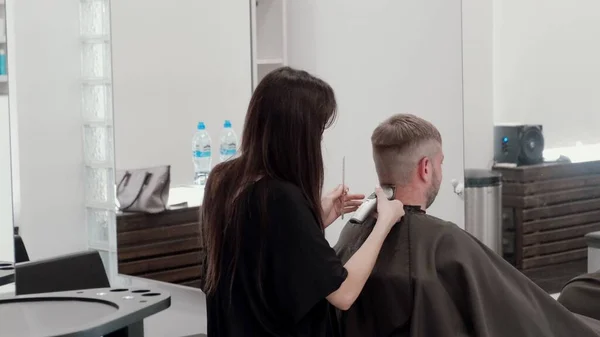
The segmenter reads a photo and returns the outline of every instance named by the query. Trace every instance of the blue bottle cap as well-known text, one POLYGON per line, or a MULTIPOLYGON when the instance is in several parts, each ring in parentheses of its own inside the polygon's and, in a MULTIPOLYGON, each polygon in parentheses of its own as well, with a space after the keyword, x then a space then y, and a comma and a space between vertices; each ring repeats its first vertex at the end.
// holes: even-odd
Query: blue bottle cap
POLYGON ((200 130, 205 130, 206 126, 205 126, 204 122, 199 122, 197 126, 197 129, 200 130))
POLYGON ((232 126, 231 122, 229 121, 231 120, 225 120, 224 124, 224 128, 231 128, 232 126))

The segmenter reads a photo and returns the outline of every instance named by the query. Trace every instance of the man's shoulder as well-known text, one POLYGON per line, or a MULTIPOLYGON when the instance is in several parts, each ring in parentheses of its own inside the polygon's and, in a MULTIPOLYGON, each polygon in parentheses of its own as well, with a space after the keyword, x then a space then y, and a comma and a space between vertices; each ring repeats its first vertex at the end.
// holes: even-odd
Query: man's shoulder
POLYGON ((361 246, 373 229, 376 220, 368 218, 363 224, 359 224, 348 221, 341 230, 338 240, 334 247, 335 252, 345 261, 344 258, 349 259, 352 254, 361 246))
MULTIPOLYGON (((397 248, 408 243, 403 237, 402 233, 407 230, 410 237, 410 241, 416 244, 416 246, 425 246, 430 247, 438 245, 442 241, 457 241, 464 240, 466 233, 459 227, 453 223, 425 213, 412 213, 408 212, 402 219, 392 230, 386 239, 387 247, 393 246, 397 248)), ((376 222, 375 218, 370 218, 361 224, 347 223, 342 230, 338 241, 334 248, 340 257, 348 259, 363 243, 371 232, 376 222)))
POLYGON ((449 221, 444 220, 435 216, 425 213, 409 213, 410 216, 413 221, 423 221, 423 224, 434 228, 446 228, 446 226, 456 226, 455 224, 449 221))
POLYGON ((407 222, 412 226, 411 230, 418 234, 422 233, 434 236, 440 236, 449 235, 460 234, 463 230, 454 223, 428 214, 422 213, 415 213, 410 215, 407 222))
MULTIPOLYGON (((404 217, 398 222, 388 237, 394 237, 401 227, 410 226, 410 231, 419 235, 421 233, 435 236, 440 235, 456 233, 462 230, 455 224, 425 213, 406 213, 404 217)), ((347 241, 354 242, 358 240, 363 242, 373 229, 376 222, 375 218, 371 217, 361 224, 356 224, 348 221, 341 231, 340 239, 337 246, 341 248, 347 245, 347 241)))
POLYGON ((414 246, 419 251, 423 250, 433 254, 438 254, 435 256, 442 256, 451 253, 455 259, 461 259, 467 257, 475 252, 478 254, 484 250, 487 255, 487 251, 481 243, 469 233, 454 223, 426 214, 420 214, 412 219, 410 231, 414 246))

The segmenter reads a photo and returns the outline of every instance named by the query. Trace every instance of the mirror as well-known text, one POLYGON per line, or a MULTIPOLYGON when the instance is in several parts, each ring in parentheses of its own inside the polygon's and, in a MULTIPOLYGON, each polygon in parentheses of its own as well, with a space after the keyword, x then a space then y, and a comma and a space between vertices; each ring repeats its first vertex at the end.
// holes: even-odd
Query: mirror
POLYGON ((162 193, 160 189, 168 189, 168 198, 163 192, 169 210, 158 214, 134 213, 135 205, 116 215, 118 271, 122 274, 191 286, 199 286, 200 268, 198 215, 203 193, 201 187, 194 184, 196 179, 192 148, 192 140, 201 121, 205 126, 205 130, 212 140, 212 166, 219 162, 219 138, 226 120, 230 121, 234 131, 240 136, 247 106, 252 90, 252 58, 250 35, 250 1, 242 1, 235 4, 228 2, 187 0, 179 2, 136 0, 112 3, 112 58, 114 95, 115 153, 117 176, 117 193, 123 208, 129 188, 134 188, 135 175, 151 172, 156 178, 170 168, 170 182, 153 181, 157 195, 162 193), (139 8, 143 8, 144 15, 139 15, 139 8), (133 172, 130 179, 124 172, 133 172))
MULTIPOLYGON (((164 1, 133 1, 112 3, 109 11, 108 0, 92 0, 75 4, 64 0, 56 10, 71 18, 50 29, 30 24, 35 18, 34 4, 16 3, 15 40, 23 40, 16 49, 16 101, 14 113, 18 118, 18 171, 20 191, 18 225, 32 261, 90 249, 99 250, 110 278, 122 271, 121 264, 129 263, 127 274, 196 286, 198 275, 187 268, 197 264, 197 239, 198 187, 191 186, 196 178, 190 148, 198 122, 203 121, 213 141, 212 162, 218 163, 219 136, 226 119, 231 122, 236 133, 240 135, 246 108, 253 88, 267 72, 285 64, 308 70, 328 81, 336 90, 340 104, 340 120, 325 136, 326 189, 340 183, 341 157, 348 148, 347 135, 352 133, 351 145, 356 153, 369 153, 369 135, 375 126, 391 114, 400 111, 416 111, 439 126, 453 155, 446 160, 446 174, 453 178, 462 172, 462 139, 451 135, 461 127, 459 20, 457 15, 444 22, 445 36, 431 35, 436 47, 413 46, 409 55, 397 50, 382 55, 384 62, 351 74, 346 70, 354 64, 370 64, 371 60, 366 54, 352 54, 356 38, 373 44, 374 49, 383 50, 387 45, 370 38, 375 31, 388 31, 412 41, 409 26, 427 24, 415 18, 389 30, 383 23, 355 37, 338 30, 308 31, 300 18, 309 17, 321 28, 338 8, 329 4, 314 14, 316 4, 269 0, 230 4, 216 2, 180 1, 176 6, 164 1), (129 214, 115 211, 113 203, 124 171, 142 170, 160 166, 170 166, 169 211, 164 214, 129 214), (409 63, 424 54, 433 55, 440 52, 448 55, 448 59, 416 64, 414 70, 396 69, 408 73, 403 80, 389 73, 381 86, 363 87, 357 76, 366 76, 366 83, 376 83, 375 74, 385 72, 388 64, 409 63), (437 80, 442 71, 446 80, 437 93, 439 100, 426 100, 423 93, 432 94, 428 83, 437 80), (164 258, 172 253, 183 254, 183 264, 175 264, 164 258), (160 238, 168 241, 157 251, 147 247, 160 238), (39 160, 45 164, 47 175, 39 175, 39 160), (351 56, 345 63, 338 62, 342 51, 351 56), (37 152, 39 143, 47 145, 52 151, 37 152), (138 258, 154 258, 149 268, 138 258), (457 40, 450 49, 442 42, 448 39, 457 40), (184 269, 185 273, 177 276, 171 271, 184 269), (181 227, 171 227, 173 216, 181 227), (365 91, 377 99, 365 100, 365 91), (188 247, 178 252, 168 251, 173 248, 188 247), (444 115, 437 114, 440 110, 451 111, 444 115), (144 16, 138 16, 140 8, 144 8, 144 16), (66 47, 54 53, 57 45, 66 47), (125 223, 127 215, 136 218, 125 223), (40 76, 48 81, 40 85, 40 76), (47 136, 48 126, 54 131, 47 136)), ((357 192, 368 193, 377 182, 370 160, 347 153, 347 181, 357 192), (372 172, 366 178, 361 172, 372 172)), ((449 181, 444 183, 438 204, 450 203, 452 207, 434 206, 434 213, 460 225, 463 221, 460 199, 455 197, 449 181)), ((328 237, 333 244, 339 234, 339 225, 328 230, 328 237)), ((348 15, 341 18, 340 25, 353 24, 355 17, 348 15)), ((396 3, 389 13, 401 12, 406 9, 396 3)), ((352 7, 352 11, 360 13, 362 8, 352 7)))
POLYGON ((12 294, 14 290, 14 285, 11 280, 14 279, 14 243, 13 220, 13 198, 11 148, 11 118, 9 108, 7 65, 6 50, 7 52, 6 15, 7 11, 6 6, 3 2, 0 6, 0 297, 8 294, 12 294))
POLYGON ((467 230, 484 238, 488 232, 487 244, 549 293, 557 293, 568 280, 588 270, 588 253, 585 235, 599 230, 600 195, 598 191, 600 168, 599 135, 596 131, 600 123, 597 113, 598 103, 596 98, 597 74, 600 69, 597 50, 591 42, 600 29, 596 16, 597 4, 583 1, 541 3, 533 1, 508 1, 485 4, 469 0, 463 2, 463 24, 465 107, 465 168, 492 170, 501 174, 502 187, 497 186, 488 175, 484 180, 495 186, 474 186, 478 180, 474 172, 467 172, 465 183, 467 230), (486 217, 491 220, 481 225, 486 217), (496 230, 502 227, 502 234, 496 230))
MULTIPOLYGON (((18 41, 11 76, 16 82, 11 113, 19 118, 16 129, 10 130, 19 143, 12 157, 17 157, 18 169, 11 175, 19 187, 15 203, 16 223, 33 263, 87 250, 98 251, 111 282, 125 282, 117 274, 129 275, 129 285, 142 278, 197 288, 200 275, 198 214, 202 192, 193 160, 192 139, 201 121, 212 139, 212 165, 220 161, 221 133, 227 119, 239 137, 247 105, 254 87, 266 73, 285 64, 310 71, 328 82, 336 91, 340 112, 338 123, 324 135, 327 191, 341 182, 341 158, 346 156, 346 181, 357 193, 369 193, 378 182, 370 156, 370 136, 374 128, 393 113, 412 112, 432 121, 441 131, 447 156, 444 169, 446 177, 431 213, 462 226, 464 218, 461 199, 456 196, 450 181, 463 173, 462 113, 460 25, 460 3, 439 1, 440 11, 431 12, 422 4, 416 7, 399 2, 382 2, 368 15, 383 15, 385 20, 356 20, 365 14, 363 3, 345 3, 345 15, 339 15, 340 2, 263 0, 243 2, 180 0, 176 2, 131 0, 110 3, 106 0, 64 1, 50 4, 39 0, 35 2, 15 2, 14 39, 18 41), (134 205, 142 194, 122 192, 125 187, 149 183, 152 177, 164 177, 162 168, 169 167, 169 179, 159 179, 158 205, 169 209, 157 214, 116 210, 114 202, 118 195, 122 209, 134 205), (405 40, 408 48, 390 48, 389 40, 405 40), (63 21, 53 16, 39 17, 39 10, 62 14, 63 21), (441 24, 434 30, 428 28, 431 21, 441 24), (399 22, 397 14, 411 12, 399 22), (360 27, 349 34, 348 27, 360 27)), ((339 221, 325 233, 331 244, 336 242, 344 221, 339 221)), ((198 299, 173 287, 170 291, 181 298, 198 299)), ((17 274, 17 285, 26 284, 27 274, 17 274)))
MULTIPOLYGON (((106 215, 114 212, 114 206, 99 202, 94 197, 103 196, 107 202, 112 188, 107 180, 112 168, 108 135, 112 112, 110 102, 108 37, 108 0, 88 1, 57 1, 51 4, 43 1, 6 1, 6 17, 7 21, 6 38, 9 54, 8 60, 9 80, 5 85, 10 98, 10 123, 8 121, 8 99, 1 96, 0 150, 3 159, 0 171, 2 219, 0 231, 2 235, 1 252, 5 254, 7 235, 13 242, 13 213, 15 230, 19 237, 15 239, 16 281, 16 294, 25 294, 59 290, 45 287, 50 284, 65 284, 65 279, 73 280, 86 273, 86 266, 93 266, 104 273, 105 266, 110 267, 108 249, 94 257, 94 261, 73 259, 72 254, 102 247, 103 243, 108 241, 102 231, 106 231, 111 219, 106 216, 103 223, 97 220, 96 214, 106 215), (65 260, 42 272, 35 266, 65 260), (56 15, 39 17, 40 11, 52 12, 56 15), (65 270, 81 270, 70 276, 65 270), (8 203, 12 185, 12 206, 8 203), (8 131, 10 125, 10 144, 8 131)), ((96 287, 109 284, 107 278, 96 284, 79 284, 83 287, 96 287)))
MULTIPOLYGON (((395 112, 413 111, 436 124, 443 134, 448 153, 445 163, 445 174, 456 179, 463 173, 463 139, 453 135, 462 128, 460 22, 458 15, 443 21, 445 34, 428 34, 434 43, 429 48, 415 43, 409 54, 399 50, 389 50, 387 44, 370 40, 377 31, 389 32, 389 39, 400 36, 412 41, 409 32, 429 21, 414 18, 390 29, 384 24, 366 29, 357 36, 333 29, 319 28, 330 24, 325 18, 336 16, 337 4, 317 9, 315 2, 295 2, 275 0, 260 0, 236 5, 216 2, 180 1, 175 5, 162 1, 129 1, 112 3, 112 55, 117 185, 136 180, 133 175, 147 172, 159 176, 152 168, 170 165, 169 211, 154 215, 125 212, 118 213, 116 222, 118 265, 119 273, 193 286, 198 285, 197 220, 200 191, 192 185, 195 177, 190 147, 198 122, 204 122, 212 141, 212 165, 219 162, 220 135, 225 120, 230 120, 239 137, 251 90, 266 73, 284 64, 309 71, 329 82, 336 92, 340 108, 339 120, 324 136, 326 175, 325 190, 340 184, 342 155, 346 155, 346 180, 353 190, 362 193, 371 191, 378 182, 370 156, 365 157, 356 153, 371 153, 370 134, 377 125, 395 112), (377 64, 372 64, 366 54, 355 54, 356 39, 372 44, 373 50, 385 50, 377 64), (390 64, 416 63, 412 71, 400 67, 396 70, 407 74, 402 80, 389 71, 390 64), (448 56, 446 60, 434 58, 428 62, 414 63, 415 59, 440 52, 448 56), (439 81, 441 72, 444 82, 434 94, 428 83, 439 81), (369 67, 347 71, 352 65, 369 63, 369 67), (438 96, 438 100, 424 99, 423 92, 438 96), (457 42, 451 48, 442 42, 448 39, 457 42), (372 87, 364 83, 377 83, 381 79, 382 85, 372 87), (144 15, 140 17, 138 9, 144 7, 144 15), (370 97, 366 103, 365 92, 370 97)), ((462 201, 453 192, 450 179, 445 180, 432 213, 461 225, 463 221, 462 201)), ((344 222, 340 220, 325 233, 331 245, 336 242, 344 222)), ((397 4, 385 9, 390 13, 406 12, 402 5, 397 4)), ((340 18, 340 25, 353 24, 355 17, 348 15, 340 18)), ((351 11, 361 12, 362 8, 352 7, 351 11)), ((134 201, 123 193, 124 200, 134 201)), ((386 16, 386 24, 393 20, 386 16)))
MULTIPOLYGON (((0 98, 0 274, 11 272, 8 268, 12 268, 14 261, 13 216, 11 163, 10 128, 8 95, 1 95, 0 98)), ((8 276, 4 277, 0 276, 0 296, 5 293, 12 292, 8 276)))

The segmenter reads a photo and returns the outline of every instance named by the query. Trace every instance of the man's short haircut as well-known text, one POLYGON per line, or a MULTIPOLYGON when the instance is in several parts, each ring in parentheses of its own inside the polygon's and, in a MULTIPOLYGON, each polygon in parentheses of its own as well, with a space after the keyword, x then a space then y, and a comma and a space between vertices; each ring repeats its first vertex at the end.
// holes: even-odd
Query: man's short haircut
POLYGON ((381 123, 374 131, 371 137, 373 156, 380 183, 385 184, 405 185, 409 183, 410 179, 420 160, 424 157, 433 157, 441 148, 442 140, 439 132, 433 124, 421 118, 411 114, 396 114, 381 123))

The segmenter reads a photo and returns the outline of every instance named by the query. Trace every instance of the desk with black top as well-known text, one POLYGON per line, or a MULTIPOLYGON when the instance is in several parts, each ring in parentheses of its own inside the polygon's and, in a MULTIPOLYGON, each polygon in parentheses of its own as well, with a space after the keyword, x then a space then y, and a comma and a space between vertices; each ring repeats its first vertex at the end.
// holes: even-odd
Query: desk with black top
POLYGON ((141 288, 150 288, 167 292, 171 295, 171 307, 163 311, 144 320, 145 337, 184 336, 201 336, 207 332, 207 315, 205 294, 199 289, 174 284, 128 276, 120 275, 121 280, 118 286, 141 288))
POLYGON ((75 291, 48 293, 10 297, 0 299, 0 336, 23 337, 61 336, 78 337, 144 337, 144 327, 143 322, 145 318, 166 309, 170 306, 170 295, 166 292, 153 289, 131 289, 103 288, 75 291))
POLYGON ((11 262, 0 261, 0 286, 6 285, 14 282, 14 275, 15 273, 14 268, 14 264, 11 262))

